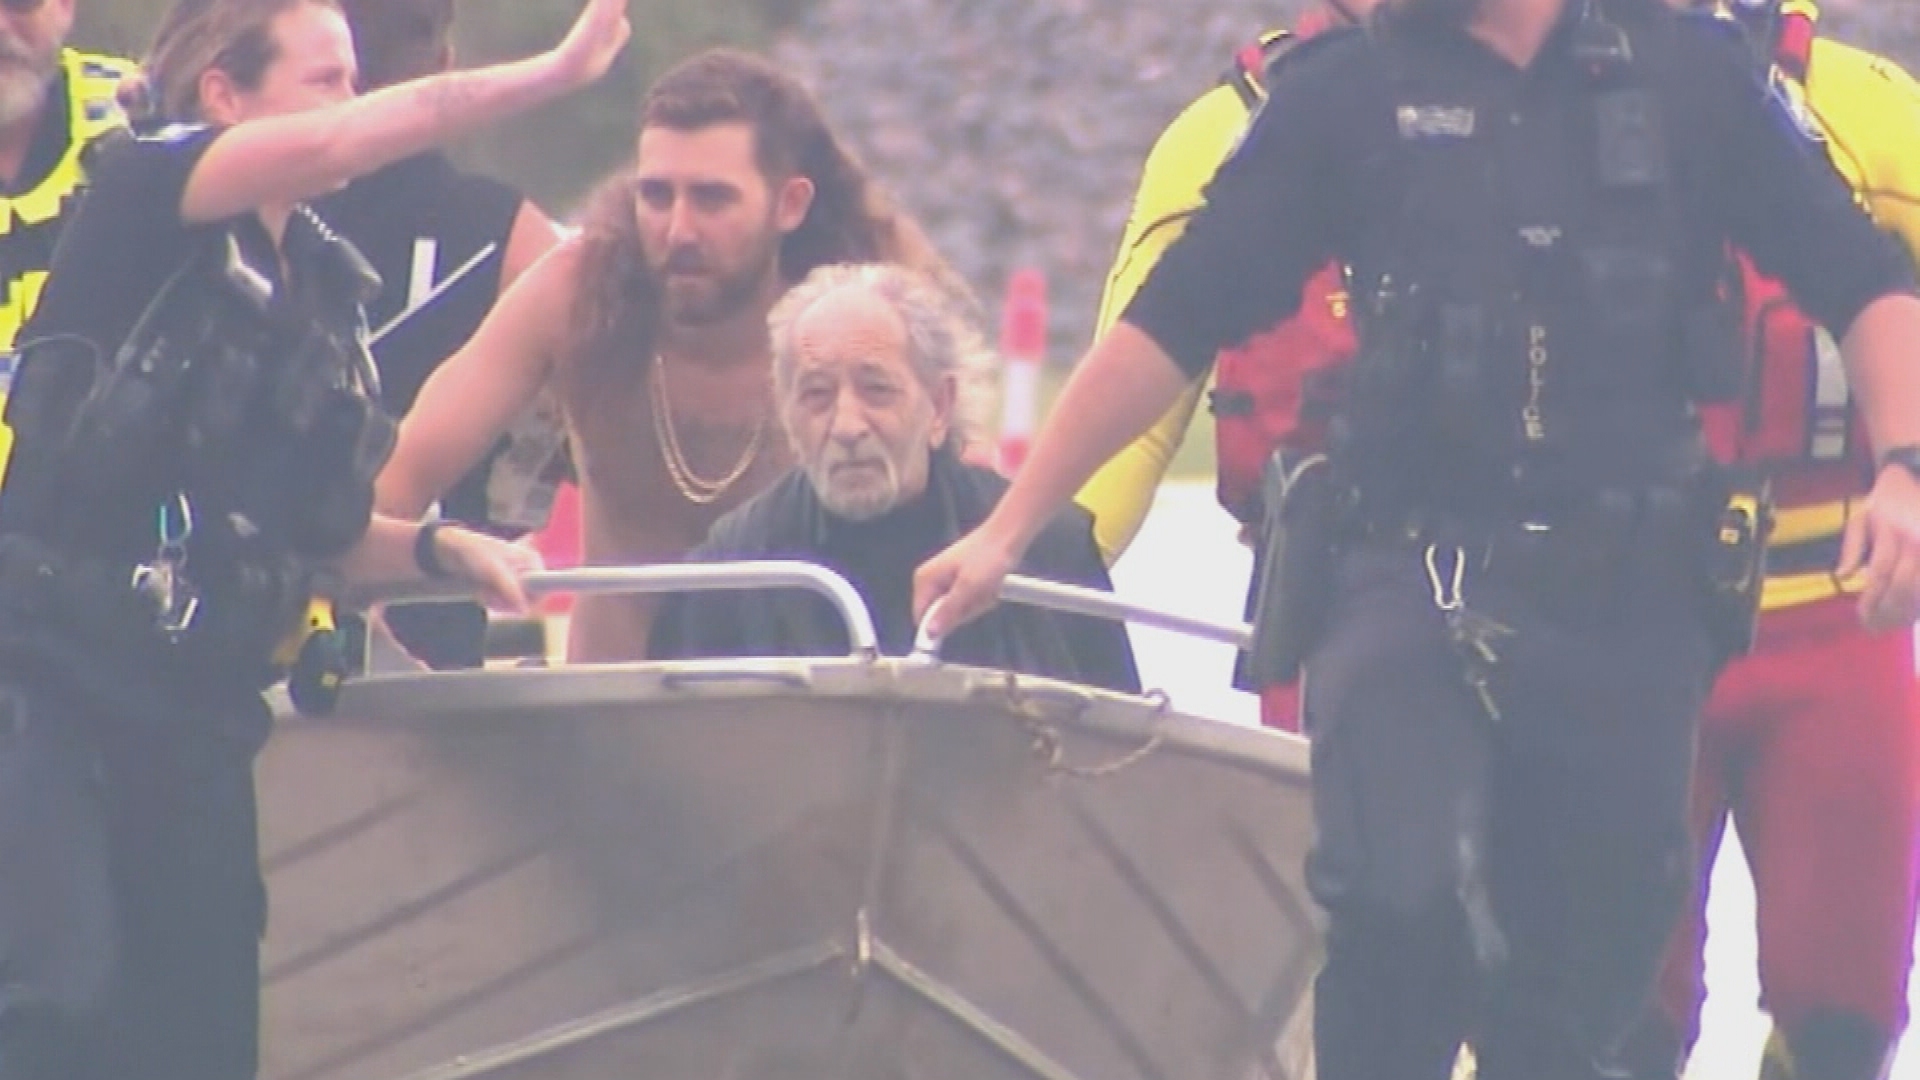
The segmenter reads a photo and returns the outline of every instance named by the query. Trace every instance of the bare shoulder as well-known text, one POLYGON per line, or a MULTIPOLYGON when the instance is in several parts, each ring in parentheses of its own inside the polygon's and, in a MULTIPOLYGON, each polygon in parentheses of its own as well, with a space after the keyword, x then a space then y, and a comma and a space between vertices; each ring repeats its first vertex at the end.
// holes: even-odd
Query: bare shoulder
POLYGON ((547 340, 559 340, 568 325, 583 264, 581 240, 577 235, 567 235, 531 263, 511 284, 503 295, 499 310, 510 317, 519 333, 547 340))
POLYGON ((558 241, 534 260, 523 277, 532 291, 545 300, 570 299, 577 285, 584 261, 584 241, 581 233, 564 230, 558 241))

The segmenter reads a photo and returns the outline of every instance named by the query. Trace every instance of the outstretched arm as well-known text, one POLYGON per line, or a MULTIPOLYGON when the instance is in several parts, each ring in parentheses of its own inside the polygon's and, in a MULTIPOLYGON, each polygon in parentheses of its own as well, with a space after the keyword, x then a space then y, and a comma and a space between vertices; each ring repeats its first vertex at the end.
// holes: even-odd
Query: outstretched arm
POLYGON ((375 503, 380 512, 414 520, 481 460, 489 448, 547 383, 563 340, 580 245, 570 240, 550 252, 510 286, 469 341, 430 375, 401 425, 395 451, 378 478, 375 503))
POLYGON ((589 0, 568 35, 555 48, 538 56, 479 69, 442 74, 388 87, 334 106, 244 122, 224 131, 194 167, 181 200, 181 218, 190 224, 223 220, 270 203, 308 199, 335 189, 358 176, 425 149, 463 136, 506 116, 550 101, 601 77, 630 34, 623 0, 589 0))

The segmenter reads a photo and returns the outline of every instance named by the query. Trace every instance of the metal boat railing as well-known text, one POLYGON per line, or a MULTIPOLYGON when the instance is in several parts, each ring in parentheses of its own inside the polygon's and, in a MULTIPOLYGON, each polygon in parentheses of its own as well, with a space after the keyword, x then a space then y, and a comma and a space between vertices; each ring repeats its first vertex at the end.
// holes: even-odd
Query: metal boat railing
MULTIPOLYGON (((543 570, 524 575, 523 586, 533 598, 557 594, 608 595, 745 590, 767 588, 804 588, 829 600, 846 625, 854 656, 873 657, 879 654, 873 616, 856 588, 844 576, 817 564, 796 560, 752 560, 732 562, 697 562, 543 570)), ((1000 601, 1165 630, 1243 649, 1252 641, 1251 625, 1210 620, 1127 600, 1111 592, 1020 575, 1008 575, 1000 591, 1000 601)), ((348 594, 344 599, 358 606, 387 605, 471 598, 472 592, 431 582, 348 594)), ((921 622, 910 658, 937 663, 943 640, 931 633, 931 621, 942 604, 938 601, 921 622)))
MULTIPOLYGON (((1253 630, 1245 623, 1223 623, 1173 612, 1126 600, 1110 592, 1019 575, 1008 575, 999 593, 1002 602, 1023 604, 1066 613, 1119 620, 1136 625, 1166 630, 1243 649, 1250 645, 1253 630)), ((920 624, 912 657, 936 661, 942 640, 931 632, 931 623, 945 601, 936 601, 920 624)))

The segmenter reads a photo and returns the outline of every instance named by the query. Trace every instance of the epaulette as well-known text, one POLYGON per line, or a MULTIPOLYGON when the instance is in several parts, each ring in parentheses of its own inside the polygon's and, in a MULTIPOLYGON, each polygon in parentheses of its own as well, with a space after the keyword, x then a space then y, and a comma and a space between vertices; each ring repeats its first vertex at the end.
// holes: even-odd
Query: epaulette
POLYGON ((1345 32, 1359 29, 1351 24, 1328 23, 1291 31, 1282 29, 1268 32, 1236 53, 1233 67, 1221 80, 1234 88, 1250 111, 1256 109, 1265 99, 1268 87, 1279 71, 1288 63, 1325 45, 1328 41, 1345 37, 1345 32))
POLYGON ((1233 86, 1245 105, 1250 111, 1264 95, 1266 78, 1270 67, 1289 51, 1298 39, 1284 28, 1267 32, 1235 53, 1231 67, 1221 78, 1221 82, 1233 86))
POLYGON ((1338 25, 1307 35, 1287 34, 1287 48, 1268 64, 1264 72, 1264 81, 1259 87, 1257 96, 1248 98, 1248 119, 1222 161, 1224 166, 1239 157, 1253 142, 1258 123, 1269 101, 1269 88, 1281 70, 1320 50, 1327 48, 1331 43, 1347 39, 1351 34, 1364 32, 1360 26, 1338 25))

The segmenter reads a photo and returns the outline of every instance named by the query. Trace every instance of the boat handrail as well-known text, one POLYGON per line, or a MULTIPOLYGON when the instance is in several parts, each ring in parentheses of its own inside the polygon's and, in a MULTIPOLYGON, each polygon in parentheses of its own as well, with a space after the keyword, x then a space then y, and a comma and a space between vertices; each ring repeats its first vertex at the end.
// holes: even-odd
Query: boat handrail
MULTIPOLYGON (((1218 622, 1131 601, 1106 591, 1020 575, 1008 575, 1000 591, 1001 602, 1023 604, 1061 612, 1122 621, 1246 649, 1251 644, 1252 630, 1248 624, 1218 622)), ((930 633, 930 622, 942 603, 937 600, 919 625, 912 657, 930 662, 938 660, 942 639, 930 633)))
MULTIPOLYGON (((804 588, 829 600, 846 624, 853 656, 872 657, 878 654, 877 635, 871 613, 857 589, 846 578, 825 567, 800 560, 745 560, 725 562, 682 562, 620 566, 588 566, 530 572, 521 581, 532 598, 558 594, 589 595, 651 594, 700 591, 725 591, 773 588, 804 588)), ((343 598, 355 606, 391 605, 472 598, 472 590, 442 582, 428 582, 352 593, 343 598)))
MULTIPOLYGON (((878 641, 871 613, 858 591, 846 578, 820 565, 797 560, 749 560, 728 562, 684 562, 623 566, 595 566, 533 572, 522 578, 526 589, 535 597, 557 594, 604 595, 799 587, 809 589, 831 601, 847 626, 854 656, 877 656, 878 641)), ((1252 628, 1247 623, 1214 621, 1125 599, 1111 592, 1020 575, 1008 575, 1000 592, 1001 600, 1061 612, 1125 622, 1246 649, 1252 641, 1252 628)), ((348 599, 358 605, 395 604, 469 598, 471 591, 441 583, 423 583, 354 594, 348 599)), ((922 661, 937 662, 942 641, 929 632, 932 610, 919 626, 911 656, 922 661)))

